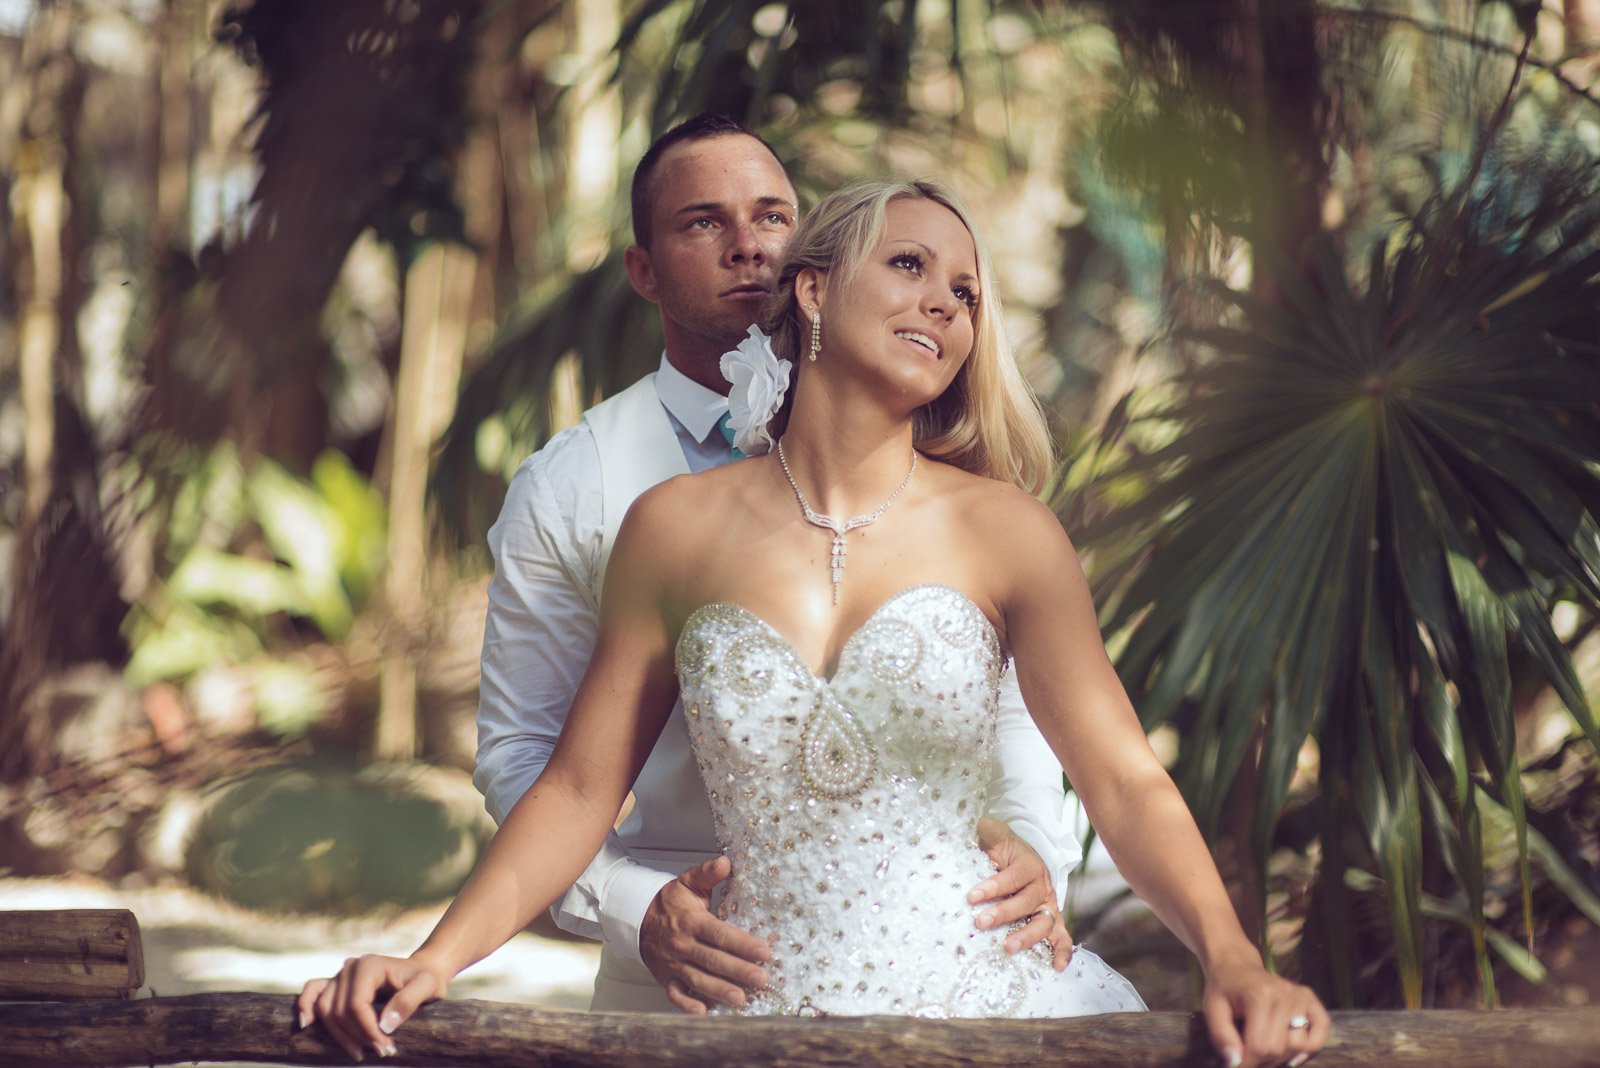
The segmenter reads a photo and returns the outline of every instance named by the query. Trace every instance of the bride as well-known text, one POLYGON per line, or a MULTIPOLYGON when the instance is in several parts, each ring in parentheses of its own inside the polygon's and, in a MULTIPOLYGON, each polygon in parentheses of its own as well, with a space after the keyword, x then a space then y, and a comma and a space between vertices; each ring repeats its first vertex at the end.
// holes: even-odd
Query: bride
POLYGON ((1206 976, 1204 1011, 1214 1044, 1227 1064, 1301 1063, 1326 1042, 1330 1020, 1312 991, 1268 974, 1240 926, 1186 805, 1152 752, 1103 648, 1084 573, 1055 516, 1032 496, 1049 471, 1049 438, 1006 345, 990 268, 965 210, 939 183, 876 181, 840 191, 820 202, 798 231, 765 317, 777 363, 757 333, 724 362, 735 388, 736 443, 754 458, 667 482, 639 498, 624 521, 607 574, 598 643, 548 768, 509 815, 469 881, 430 936, 410 958, 360 957, 331 979, 307 982, 299 1003, 303 1020, 314 1012, 345 1045, 393 1053, 392 1031, 461 971, 505 942, 569 887, 602 841, 680 693, 723 850, 734 860, 721 914, 772 945, 768 983, 735 1012, 1052 1017, 1144 1008, 1132 986, 1084 948, 1058 973, 1050 946, 1008 955, 1004 929, 978 930, 964 889, 993 871, 975 842, 993 741, 996 682, 1012 660, 1025 698, 1126 880, 1198 957, 1206 976), (754 379, 755 411, 740 411, 739 392, 754 379))

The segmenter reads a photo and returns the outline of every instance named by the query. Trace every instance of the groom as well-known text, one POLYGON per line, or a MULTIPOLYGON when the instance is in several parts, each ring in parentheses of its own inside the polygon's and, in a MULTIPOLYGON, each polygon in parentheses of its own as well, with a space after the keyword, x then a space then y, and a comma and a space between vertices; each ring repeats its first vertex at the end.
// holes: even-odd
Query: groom
MULTIPOLYGON (((729 385, 720 374, 720 357, 743 339, 771 287, 797 223, 797 196, 778 158, 753 131, 728 117, 706 114, 690 119, 657 139, 635 169, 631 204, 635 244, 625 251, 625 265, 634 288, 660 310, 665 351, 657 372, 593 409, 520 465, 488 540, 496 562, 483 647, 476 781, 496 822, 502 821, 547 762, 596 641, 599 593, 614 537, 630 503, 646 489, 674 475, 707 469, 733 459, 724 426, 729 385)), ((604 941, 592 1009, 703 1012, 711 1003, 741 1004, 744 989, 764 986, 767 943, 716 918, 710 907, 712 890, 729 875, 730 862, 718 853, 708 805, 679 707, 675 709, 634 787, 635 807, 555 910, 560 927, 604 941)), ((1007 822, 983 846, 1000 870, 983 884, 991 905, 984 927, 1007 923, 1060 906, 1055 893, 1080 855, 1062 820, 1061 769, 1015 697, 1002 711, 997 750, 1000 767, 989 814, 1007 822)), ((1025 947, 1049 932, 1038 918, 1012 939, 1025 947)))

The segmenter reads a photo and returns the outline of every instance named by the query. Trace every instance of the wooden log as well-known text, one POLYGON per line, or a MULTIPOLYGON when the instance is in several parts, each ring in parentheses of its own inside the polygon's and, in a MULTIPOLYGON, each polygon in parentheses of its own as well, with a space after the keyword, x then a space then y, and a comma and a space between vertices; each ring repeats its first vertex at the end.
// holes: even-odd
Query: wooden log
POLYGON ((58 1000, 128 998, 143 985, 145 976, 140 932, 136 916, 127 909, 82 909, 64 910, 0 911, 0 999, 58 1000))
MULTIPOLYGON (((895 1017, 761 1018, 558 1012, 473 1000, 449 1000, 426 1006, 394 1036, 399 1053, 384 1064, 516 1068, 586 1068, 618 1064, 634 1068, 771 1068, 874 1065, 886 1068, 1019 1068, 1030 1065, 1074 1065, 1086 1068, 1216 1068, 1218 1063, 1198 1014, 1162 1012, 1048 1020, 933 1020, 895 1017)), ((292 995, 210 994, 96 1004, 0 1005, 0 1062, 19 1068, 172 1064, 200 1060, 313 1065, 350 1063, 319 1024, 296 1030, 292 995)), ((1319 1068, 1380 1064, 1390 1068, 1501 1068, 1512 1063, 1557 1068, 1600 1065, 1600 1008, 1495 1011, 1337 1012, 1332 1042, 1313 1062, 1319 1068)))

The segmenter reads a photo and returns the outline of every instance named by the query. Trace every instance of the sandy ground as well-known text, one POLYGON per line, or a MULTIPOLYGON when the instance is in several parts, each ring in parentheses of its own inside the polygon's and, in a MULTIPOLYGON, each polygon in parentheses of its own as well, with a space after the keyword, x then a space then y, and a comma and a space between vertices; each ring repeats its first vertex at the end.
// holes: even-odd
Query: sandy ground
MULTIPOLYGON (((296 993, 308 977, 333 974, 348 956, 371 952, 405 955, 417 946, 444 911, 444 904, 405 911, 378 912, 355 918, 275 914, 249 911, 177 883, 129 890, 85 879, 0 879, 0 909, 128 908, 141 924, 148 994, 162 996, 225 991, 296 993)), ((558 941, 523 932, 489 957, 463 972, 452 985, 450 995, 562 1009, 587 1009, 599 956, 598 945, 558 941)))

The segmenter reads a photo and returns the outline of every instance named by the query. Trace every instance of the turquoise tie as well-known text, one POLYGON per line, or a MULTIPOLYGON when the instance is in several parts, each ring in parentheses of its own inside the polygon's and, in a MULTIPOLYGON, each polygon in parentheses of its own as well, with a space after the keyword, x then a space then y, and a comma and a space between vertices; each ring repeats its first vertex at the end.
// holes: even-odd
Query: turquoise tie
POLYGON ((732 456, 734 460, 745 459, 747 455, 733 445, 735 432, 731 425, 731 412, 723 414, 717 425, 719 430, 732 449, 732 456))

